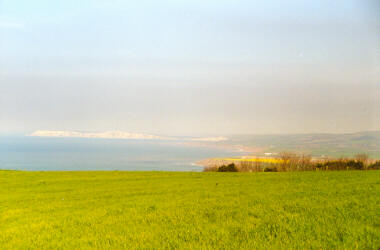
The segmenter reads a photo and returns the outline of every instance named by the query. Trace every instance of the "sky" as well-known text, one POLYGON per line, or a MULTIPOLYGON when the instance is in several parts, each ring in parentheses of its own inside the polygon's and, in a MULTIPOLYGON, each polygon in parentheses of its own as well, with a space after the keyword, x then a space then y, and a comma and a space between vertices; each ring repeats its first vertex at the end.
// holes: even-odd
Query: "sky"
POLYGON ((0 135, 30 133, 36 130, 100 131, 118 130, 131 132, 169 135, 285 134, 290 133, 344 133, 367 130, 380 130, 380 5, 377 0, 265 1, 185 0, 181 1, 63 0, 0 0, 0 135))

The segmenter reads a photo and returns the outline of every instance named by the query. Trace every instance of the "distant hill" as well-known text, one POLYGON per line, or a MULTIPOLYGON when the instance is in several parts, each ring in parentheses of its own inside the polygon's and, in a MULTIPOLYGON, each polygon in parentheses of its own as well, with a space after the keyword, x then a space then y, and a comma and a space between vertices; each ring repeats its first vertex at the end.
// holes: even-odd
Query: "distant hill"
POLYGON ((246 135, 230 136, 229 139, 228 144, 235 145, 241 145, 246 147, 250 147, 261 153, 268 152, 277 153, 283 151, 293 151, 306 153, 315 156, 328 155, 326 156, 338 157, 342 156, 349 157, 359 153, 366 153, 373 158, 380 158, 380 131, 368 131, 364 132, 344 134, 301 134, 279 135, 246 135))

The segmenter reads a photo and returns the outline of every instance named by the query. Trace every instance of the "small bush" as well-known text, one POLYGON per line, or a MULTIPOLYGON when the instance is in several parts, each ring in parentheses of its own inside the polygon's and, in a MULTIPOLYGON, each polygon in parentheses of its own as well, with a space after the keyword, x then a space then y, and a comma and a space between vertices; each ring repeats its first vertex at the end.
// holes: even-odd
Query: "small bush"
POLYGON ((368 169, 373 170, 380 170, 380 161, 376 161, 375 163, 369 165, 368 168, 368 169))
POLYGON ((275 167, 266 167, 265 169, 264 167, 264 172, 277 172, 277 168, 275 167))
POLYGON ((218 172, 238 172, 238 170, 234 163, 232 163, 228 165, 226 166, 227 165, 223 165, 218 168, 218 172))
POLYGON ((348 169, 361 170, 365 169, 364 168, 364 163, 361 161, 348 160, 346 164, 348 169))
POLYGON ((324 163, 324 170, 333 170, 337 171, 342 170, 347 170, 348 167, 347 162, 345 159, 337 159, 339 160, 334 160, 328 161, 324 163))
POLYGON ((355 159, 357 162, 361 162, 363 164, 363 168, 365 168, 367 165, 369 158, 368 154, 362 153, 361 154, 357 154, 355 157, 355 159))
POLYGON ((324 165, 325 164, 319 163, 317 163, 316 162, 315 167, 319 170, 323 169, 324 165))

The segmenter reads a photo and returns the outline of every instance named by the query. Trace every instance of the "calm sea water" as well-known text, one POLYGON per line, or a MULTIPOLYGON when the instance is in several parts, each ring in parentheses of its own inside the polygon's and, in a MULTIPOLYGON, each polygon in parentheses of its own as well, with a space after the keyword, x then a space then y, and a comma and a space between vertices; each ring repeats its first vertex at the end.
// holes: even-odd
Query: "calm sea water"
POLYGON ((198 161, 206 158, 217 157, 224 157, 239 154, 227 150, 204 147, 189 146, 179 142, 165 141, 129 140, 105 139, 63 138, 12 137, 0 137, 0 169, 32 170, 140 170, 145 171, 149 170, 166 171, 202 171, 202 167, 195 164, 198 161))

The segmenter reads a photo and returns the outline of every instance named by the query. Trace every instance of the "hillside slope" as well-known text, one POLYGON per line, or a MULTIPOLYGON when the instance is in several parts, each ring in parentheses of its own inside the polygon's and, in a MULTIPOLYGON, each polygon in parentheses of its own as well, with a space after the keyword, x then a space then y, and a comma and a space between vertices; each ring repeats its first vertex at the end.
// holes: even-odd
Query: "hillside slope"
POLYGON ((295 151, 314 155, 315 156, 326 155, 336 157, 344 156, 351 157, 358 153, 367 153, 373 158, 380 158, 380 131, 368 131, 366 132, 362 132, 347 134, 304 134, 282 135, 246 135, 230 136, 229 139, 228 144, 233 145, 240 145, 253 148, 253 149, 262 153, 267 152, 295 151))

